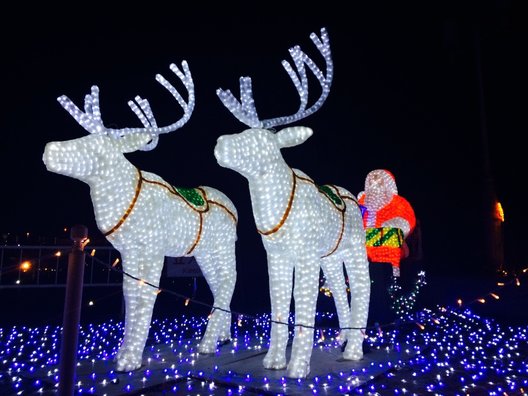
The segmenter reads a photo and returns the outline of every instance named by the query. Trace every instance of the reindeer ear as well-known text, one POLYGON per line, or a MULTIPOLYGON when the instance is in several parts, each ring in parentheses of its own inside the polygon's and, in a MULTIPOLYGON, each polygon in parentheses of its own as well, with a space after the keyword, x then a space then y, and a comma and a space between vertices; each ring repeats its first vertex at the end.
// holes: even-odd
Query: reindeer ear
POLYGON ((154 138, 150 135, 145 133, 130 133, 132 134, 127 134, 120 137, 116 138, 118 147, 122 153, 127 153, 137 151, 143 147, 154 138))
POLYGON ((280 130, 276 135, 278 144, 280 148, 289 147, 295 146, 300 144, 307 140, 313 133, 312 129, 307 127, 290 127, 280 130))

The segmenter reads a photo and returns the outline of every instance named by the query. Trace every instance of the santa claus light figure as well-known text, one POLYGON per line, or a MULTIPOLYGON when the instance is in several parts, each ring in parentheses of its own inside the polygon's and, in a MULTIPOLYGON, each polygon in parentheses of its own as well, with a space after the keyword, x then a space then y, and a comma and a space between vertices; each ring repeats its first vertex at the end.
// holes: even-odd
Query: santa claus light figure
POLYGON ((365 182, 365 191, 358 193, 359 203, 364 207, 363 218, 366 233, 368 258, 370 262, 379 263, 390 263, 392 267, 392 274, 396 277, 400 277, 400 261, 409 254, 405 240, 414 229, 416 224, 414 210, 406 199, 399 195, 394 176, 390 171, 383 169, 377 169, 368 173, 365 182))

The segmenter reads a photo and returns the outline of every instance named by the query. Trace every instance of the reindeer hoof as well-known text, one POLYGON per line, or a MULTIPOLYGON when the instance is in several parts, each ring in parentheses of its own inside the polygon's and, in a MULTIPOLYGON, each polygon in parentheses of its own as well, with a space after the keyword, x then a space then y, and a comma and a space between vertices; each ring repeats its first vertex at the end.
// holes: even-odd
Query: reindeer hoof
POLYGON ((232 337, 231 336, 231 332, 229 331, 225 332, 222 332, 218 337, 218 339, 220 343, 224 343, 226 341, 230 342, 232 337))
POLYGON ((117 362, 115 371, 118 373, 128 372, 137 370, 141 368, 142 364, 142 360, 134 357, 127 357, 126 354, 123 354, 123 357, 119 358, 117 362))
POLYGON ((291 378, 298 379, 307 377, 310 371, 310 366, 307 362, 297 361, 291 361, 288 365, 286 377, 291 378))
POLYGON ((198 352, 202 354, 215 354, 217 349, 216 342, 208 342, 202 341, 198 346, 198 352))
POLYGON ((363 359, 363 343, 365 339, 361 332, 358 332, 349 334, 347 345, 343 353, 343 359, 348 360, 359 360, 363 359))
POLYGON ((357 361, 362 359, 363 357, 363 350, 362 343, 356 343, 358 342, 353 343, 349 341, 343 353, 343 359, 353 361, 357 361))
POLYGON ((282 354, 273 353, 269 351, 266 355, 263 361, 263 365, 266 369, 270 369, 277 370, 285 369, 287 365, 285 356, 282 354))
POLYGON ((336 339, 339 345, 341 346, 345 345, 345 344, 349 338, 349 331, 347 330, 341 330, 339 334, 336 339))

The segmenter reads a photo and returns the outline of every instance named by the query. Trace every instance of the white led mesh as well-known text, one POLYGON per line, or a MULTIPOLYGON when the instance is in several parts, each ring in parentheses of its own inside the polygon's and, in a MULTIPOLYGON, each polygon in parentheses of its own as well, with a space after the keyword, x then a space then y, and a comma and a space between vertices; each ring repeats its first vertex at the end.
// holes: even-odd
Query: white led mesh
POLYGON ((264 366, 269 369, 282 369, 287 367, 287 377, 302 378, 308 376, 314 337, 314 320, 319 287, 319 272, 322 267, 335 300, 341 326, 358 328, 342 332, 342 337, 348 341, 343 357, 352 360, 362 359, 363 333, 358 329, 366 327, 370 294, 370 280, 361 213, 351 193, 340 187, 336 187, 346 204, 346 210, 343 215, 318 188, 311 179, 298 169, 292 170, 282 157, 280 149, 301 144, 312 135, 312 129, 304 127, 294 127, 284 129, 275 134, 265 129, 253 128, 238 134, 220 136, 215 147, 215 157, 220 165, 238 172, 248 180, 254 218, 267 254, 272 321, 287 322, 292 294, 295 301, 295 333, 290 361, 286 363, 286 348, 288 340, 288 325, 272 322, 270 347, 264 359, 264 366), (351 305, 348 304, 343 269, 344 262, 349 276, 351 292, 351 305))
POLYGON ((170 64, 170 69, 178 76, 186 88, 188 93, 188 102, 186 103, 174 87, 161 75, 156 75, 156 80, 173 95, 184 111, 182 118, 170 125, 163 127, 158 127, 150 106, 149 101, 138 96, 135 97, 137 104, 132 101, 127 102, 144 126, 144 128, 129 128, 115 129, 105 127, 101 117, 99 102, 99 88, 94 85, 91 89, 91 93, 85 96, 84 113, 65 95, 61 96, 57 99, 62 106, 70 113, 81 126, 91 133, 102 133, 117 137, 131 133, 141 132, 151 135, 151 140, 139 149, 145 151, 149 151, 156 147, 159 134, 171 132, 180 128, 188 121, 193 111, 195 102, 194 89, 194 83, 188 65, 186 61, 182 61, 182 66, 183 72, 174 64, 170 64))
POLYGON ((297 45, 289 49, 290 54, 297 71, 293 69, 289 62, 283 59, 282 64, 292 81, 299 95, 301 101, 298 112, 293 115, 264 120, 260 121, 254 104, 251 80, 251 77, 240 77, 240 101, 237 100, 230 90, 217 89, 217 95, 229 111, 239 120, 246 125, 253 128, 271 128, 275 126, 289 124, 306 117, 318 110, 323 104, 328 96, 333 78, 333 64, 328 35, 325 28, 321 28, 321 39, 319 39, 315 33, 311 33, 310 37, 324 58, 326 63, 326 77, 312 60, 297 45), (306 73, 305 64, 310 69, 319 82, 322 88, 322 93, 318 100, 310 107, 306 109, 308 101, 308 81, 306 73))
POLYGON ((202 199, 199 209, 183 199, 169 183, 153 173, 140 171, 125 158, 124 153, 144 149, 155 134, 168 132, 178 128, 189 118, 195 103, 192 81, 187 64, 183 62, 183 74, 174 66, 170 67, 182 80, 189 91, 189 103, 185 104, 181 97, 162 77, 157 78, 173 95, 184 109, 186 115, 179 121, 165 128, 158 128, 147 101, 138 97, 136 105, 130 105, 147 128, 106 129, 102 122, 98 99, 98 90, 95 86, 85 100, 85 112, 81 112, 67 97, 58 98, 60 103, 91 134, 74 140, 47 143, 42 159, 49 171, 79 179, 89 185, 96 222, 100 230, 120 253, 124 272, 140 280, 124 275, 123 290, 125 301, 125 329, 124 338, 116 357, 118 371, 128 371, 140 368, 158 289, 149 285, 159 285, 165 256, 194 256, 212 291, 215 309, 210 316, 206 331, 198 347, 200 353, 215 353, 218 341, 230 339, 231 314, 229 310, 236 279, 235 249, 237 212, 233 204, 221 191, 208 187, 200 187, 196 196, 202 199))
MULTIPOLYGON (((403 238, 406 239, 414 227, 415 223, 415 217, 413 209, 407 201, 402 197, 398 196, 398 191, 394 176, 392 173, 384 169, 375 169, 368 173, 365 180, 365 190, 359 193, 358 196, 363 202, 366 208, 366 214, 364 223, 367 228, 387 227, 400 229, 403 233, 403 238)), ((392 263, 393 276, 400 277, 400 272, 399 263, 401 254, 399 249, 389 254, 374 254, 374 250, 389 249, 386 247, 377 248, 371 247, 369 253, 371 261, 390 262, 392 263)))

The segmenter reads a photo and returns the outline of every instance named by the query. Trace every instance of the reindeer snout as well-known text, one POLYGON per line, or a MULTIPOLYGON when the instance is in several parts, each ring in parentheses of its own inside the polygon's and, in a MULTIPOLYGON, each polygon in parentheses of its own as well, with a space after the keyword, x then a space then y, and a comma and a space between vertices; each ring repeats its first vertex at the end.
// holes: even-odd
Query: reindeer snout
POLYGON ((217 139, 217 143, 214 149, 214 154, 216 159, 219 164, 219 165, 224 166, 226 165, 227 157, 227 141, 225 136, 221 136, 217 139))
POLYGON ((57 161, 53 159, 56 159, 58 155, 58 147, 56 143, 54 142, 50 142, 46 144, 42 158, 43 161, 45 165, 48 170, 53 171, 53 166, 56 162, 57 161))

